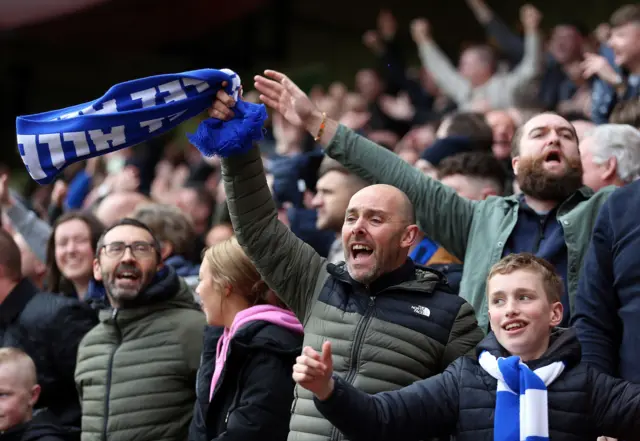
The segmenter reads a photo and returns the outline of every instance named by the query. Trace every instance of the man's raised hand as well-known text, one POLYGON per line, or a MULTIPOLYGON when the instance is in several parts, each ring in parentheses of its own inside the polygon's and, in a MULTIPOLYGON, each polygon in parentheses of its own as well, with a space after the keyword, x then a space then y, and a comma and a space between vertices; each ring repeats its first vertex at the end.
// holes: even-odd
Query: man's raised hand
POLYGON ((296 383, 312 392, 321 400, 325 400, 331 396, 334 388, 334 382, 332 377, 333 369, 331 347, 331 343, 327 341, 323 345, 321 354, 307 345, 303 350, 303 354, 296 358, 296 363, 293 368, 293 372, 292 377, 296 383))
POLYGON ((259 75, 255 76, 255 87, 260 93, 260 99, 263 103, 272 108, 282 115, 288 122, 297 127, 309 129, 309 125, 314 116, 317 118, 319 112, 306 94, 292 81, 283 73, 271 70, 266 70, 263 77, 259 75))

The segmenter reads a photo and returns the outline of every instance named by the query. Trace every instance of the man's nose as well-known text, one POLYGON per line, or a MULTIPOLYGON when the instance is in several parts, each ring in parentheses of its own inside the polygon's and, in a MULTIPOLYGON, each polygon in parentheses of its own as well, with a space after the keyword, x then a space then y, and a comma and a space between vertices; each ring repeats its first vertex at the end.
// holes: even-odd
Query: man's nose
POLYGON ((124 252, 122 256, 121 261, 135 261, 135 257, 130 247, 126 247, 124 252))
POLYGON ((313 208, 318 208, 323 205, 322 200, 322 196, 320 196, 317 192, 313 197, 311 201, 311 204, 313 208))
POLYGON ((352 232, 352 234, 356 235, 359 234, 363 234, 366 232, 365 223, 366 222, 363 218, 359 218, 353 225, 352 232))

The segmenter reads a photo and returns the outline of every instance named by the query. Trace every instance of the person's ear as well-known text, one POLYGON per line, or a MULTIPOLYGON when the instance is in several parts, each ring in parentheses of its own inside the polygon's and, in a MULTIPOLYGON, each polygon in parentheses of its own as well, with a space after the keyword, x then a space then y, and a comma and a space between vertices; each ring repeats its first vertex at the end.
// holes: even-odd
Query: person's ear
POLYGON ((561 302, 555 302, 551 305, 550 318, 550 327, 555 327, 559 326, 562 321, 563 317, 564 308, 561 302))
POLYGON ((32 409, 34 407, 40 397, 41 389, 40 385, 36 384, 31 388, 29 400, 29 405, 32 409))
POLYGON ((406 248, 410 248, 416 243, 419 236, 419 229, 417 225, 410 225, 406 227, 401 241, 401 247, 406 248))
POLYGON ((519 160, 520 160, 519 156, 517 156, 512 158, 512 167, 514 175, 517 176, 518 174, 518 168, 519 160))
POLYGON ((98 258, 94 258, 93 263, 93 275, 95 280, 98 281, 102 281, 102 277, 101 266, 98 258))
POLYGON ((161 247, 160 254, 162 261, 164 261, 169 257, 171 256, 174 251, 173 246, 170 242, 166 241, 162 241, 161 243, 161 247))
POLYGON ((602 171, 601 179, 606 182, 607 181, 613 181, 617 173, 617 159, 615 156, 611 156, 603 165, 602 163, 602 167, 603 173, 602 171))

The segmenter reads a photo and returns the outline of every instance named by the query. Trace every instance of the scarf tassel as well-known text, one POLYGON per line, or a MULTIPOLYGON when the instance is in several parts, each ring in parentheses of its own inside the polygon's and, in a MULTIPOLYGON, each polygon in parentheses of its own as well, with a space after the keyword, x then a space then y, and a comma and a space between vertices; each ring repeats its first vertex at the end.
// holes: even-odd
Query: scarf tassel
POLYGON ((227 157, 245 153, 252 148, 253 143, 263 139, 263 126, 267 116, 265 105, 251 103, 239 100, 233 110, 235 114, 234 118, 228 121, 224 121, 214 118, 208 118, 200 123, 195 134, 188 134, 189 141, 205 156, 210 157, 216 155, 222 157, 227 157))

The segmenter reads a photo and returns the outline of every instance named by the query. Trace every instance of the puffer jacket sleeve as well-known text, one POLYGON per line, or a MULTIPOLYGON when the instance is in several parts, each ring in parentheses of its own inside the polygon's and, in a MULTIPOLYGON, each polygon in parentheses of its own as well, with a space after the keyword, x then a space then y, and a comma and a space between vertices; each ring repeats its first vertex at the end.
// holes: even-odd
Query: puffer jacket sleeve
POLYGON ((443 370, 459 357, 472 353, 477 345, 484 337, 484 333, 478 324, 473 307, 469 303, 465 302, 461 306, 456 318, 450 334, 449 340, 446 346, 442 360, 442 368, 443 370))
POLYGON ((242 389, 239 397, 229 410, 227 417, 227 429, 211 441, 244 441, 248 440, 279 441, 286 439, 289 429, 290 410, 293 399, 294 383, 292 379, 292 366, 290 358, 283 357, 267 351, 254 355, 243 369, 244 377, 241 382, 242 389))
POLYGON ((621 379, 614 378, 589 366, 588 372, 591 388, 591 406, 595 425, 599 430, 598 435, 633 441, 640 441, 640 385, 634 384, 621 379))
POLYGON ((222 173, 230 216, 237 239, 266 282, 303 322, 319 290, 321 274, 329 274, 324 271, 326 262, 312 247, 305 243, 277 219, 277 209, 267 182, 259 149, 255 147, 247 153, 222 159, 222 173))
POLYGON ((458 360, 443 373, 414 383, 399 390, 370 395, 357 389, 339 378, 335 376, 335 389, 331 396, 325 401, 314 399, 317 409, 349 439, 375 441, 399 440, 406 441, 421 440, 453 434, 458 419, 459 399, 459 377, 463 360, 458 360))

